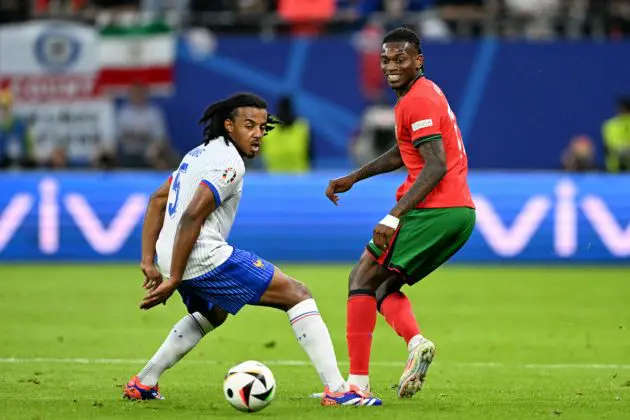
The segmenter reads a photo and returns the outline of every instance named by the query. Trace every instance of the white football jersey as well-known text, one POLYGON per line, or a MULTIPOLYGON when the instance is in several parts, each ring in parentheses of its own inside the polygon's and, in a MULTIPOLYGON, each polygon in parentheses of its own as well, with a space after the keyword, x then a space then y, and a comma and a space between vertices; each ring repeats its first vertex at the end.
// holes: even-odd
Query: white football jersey
POLYGON ((170 190, 162 229, 156 245, 158 267, 165 278, 170 276, 171 263, 176 232, 181 217, 199 187, 209 188, 215 196, 216 208, 205 221, 187 262, 183 280, 191 279, 205 274, 223 263, 231 254, 233 249, 226 241, 233 224, 242 193, 243 179, 245 165, 235 146, 231 143, 227 146, 224 138, 220 137, 211 141, 206 145, 201 145, 190 151, 182 160, 177 170, 172 173, 170 190))

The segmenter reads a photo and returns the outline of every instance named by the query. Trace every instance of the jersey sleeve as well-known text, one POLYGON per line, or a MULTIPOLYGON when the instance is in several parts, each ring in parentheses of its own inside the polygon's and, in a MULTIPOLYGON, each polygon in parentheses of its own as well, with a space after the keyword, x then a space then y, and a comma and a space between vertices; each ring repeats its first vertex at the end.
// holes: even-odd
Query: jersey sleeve
POLYGON ((410 101, 406 103, 403 113, 403 119, 409 131, 412 142, 415 148, 428 141, 441 140, 442 136, 440 129, 440 117, 436 105, 427 98, 410 98, 410 101))
POLYGON ((243 175, 241 171, 234 166, 227 166, 222 169, 209 169, 203 172, 200 184, 210 189, 214 196, 216 208, 225 200, 236 193, 241 179, 243 175))

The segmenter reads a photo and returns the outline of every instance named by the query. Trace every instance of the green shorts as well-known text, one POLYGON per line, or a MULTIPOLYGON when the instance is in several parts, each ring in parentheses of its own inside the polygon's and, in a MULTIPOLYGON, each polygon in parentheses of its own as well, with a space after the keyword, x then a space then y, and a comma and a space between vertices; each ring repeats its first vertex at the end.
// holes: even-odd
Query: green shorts
POLYGON ((408 284, 414 284, 425 277, 452 257, 467 242, 475 226, 476 216, 475 210, 467 207, 455 208, 419 209, 412 210, 402 217, 399 226, 386 251, 377 248, 371 239, 366 249, 379 264, 390 270, 400 273, 408 284))

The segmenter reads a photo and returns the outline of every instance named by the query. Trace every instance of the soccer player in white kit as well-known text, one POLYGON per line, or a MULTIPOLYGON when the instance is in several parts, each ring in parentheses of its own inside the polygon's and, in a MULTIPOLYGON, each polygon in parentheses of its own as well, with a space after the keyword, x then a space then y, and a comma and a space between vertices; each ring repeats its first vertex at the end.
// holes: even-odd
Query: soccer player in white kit
POLYGON ((264 136, 278 122, 269 115, 265 101, 253 94, 238 94, 209 106, 200 122, 204 127, 204 142, 187 154, 169 179, 152 195, 145 216, 142 234, 142 270, 145 276, 144 286, 148 291, 140 305, 140 309, 149 309, 166 301, 177 289, 189 313, 175 325, 159 349, 143 369, 127 383, 122 394, 129 399, 163 399, 158 387, 158 381, 163 372, 177 363, 207 334, 221 325, 229 313, 234 315, 247 304, 271 307, 286 311, 295 335, 316 369, 325 388, 322 400, 322 405, 353 405, 368 406, 381 405, 381 400, 353 386, 348 386, 339 371, 333 346, 328 330, 309 291, 304 285, 281 272, 277 267, 252 253, 229 245, 226 240, 234 220, 242 192, 245 169, 243 157, 252 158, 256 156, 264 136))

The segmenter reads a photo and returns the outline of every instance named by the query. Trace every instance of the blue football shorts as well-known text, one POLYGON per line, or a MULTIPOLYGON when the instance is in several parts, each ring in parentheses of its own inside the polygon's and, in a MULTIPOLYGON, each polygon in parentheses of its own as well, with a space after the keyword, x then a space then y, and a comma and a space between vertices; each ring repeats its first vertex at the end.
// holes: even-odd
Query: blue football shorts
POLYGON ((177 289, 189 313, 210 311, 215 305, 234 315, 245 305, 258 303, 270 284, 274 271, 274 265, 250 252, 234 248, 232 254, 224 263, 205 274, 195 278, 183 281, 177 289))

